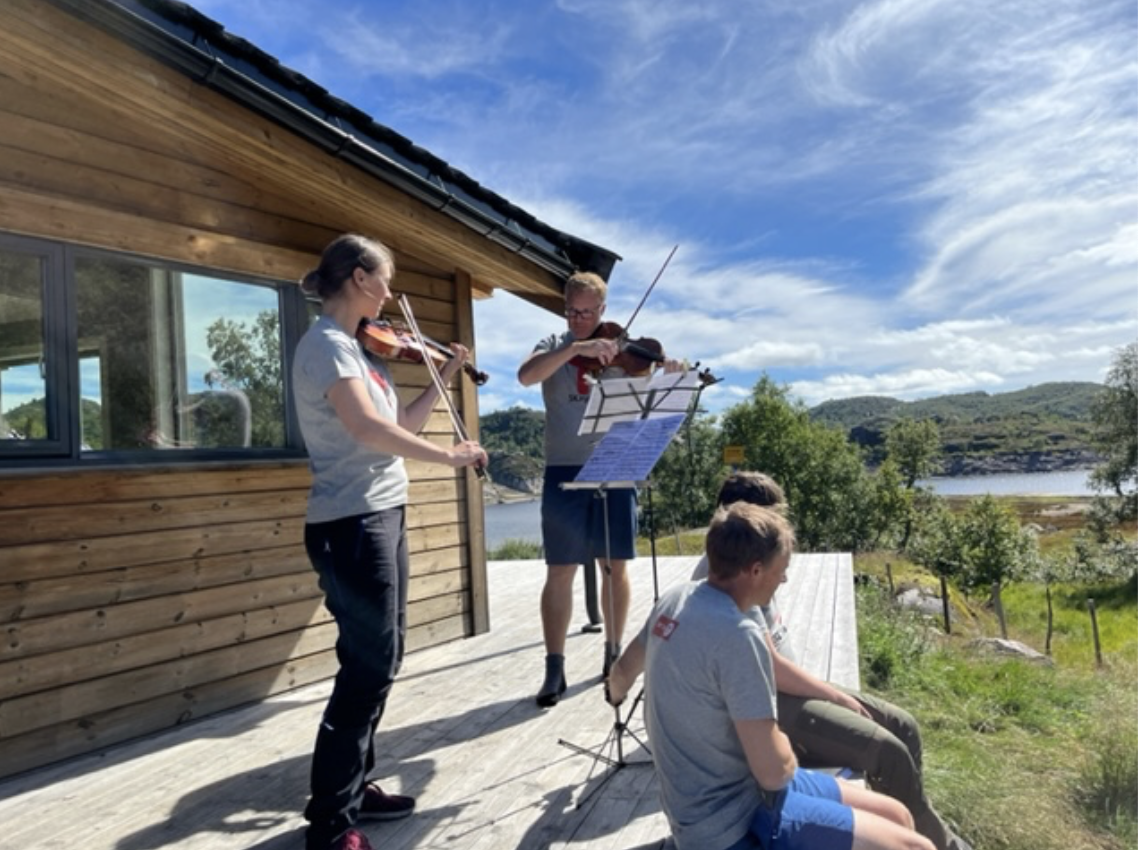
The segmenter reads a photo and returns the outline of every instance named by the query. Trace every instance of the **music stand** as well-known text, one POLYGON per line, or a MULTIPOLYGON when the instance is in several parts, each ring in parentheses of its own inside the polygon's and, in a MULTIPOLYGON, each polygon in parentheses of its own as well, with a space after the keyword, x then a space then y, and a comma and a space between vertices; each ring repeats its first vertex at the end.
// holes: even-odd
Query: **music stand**
MULTIPOLYGON (((573 481, 562 484, 563 489, 591 490, 602 500, 605 546, 605 569, 611 575, 611 552, 607 493, 613 489, 625 489, 645 486, 651 470, 686 419, 688 408, 698 388, 698 378, 694 373, 678 372, 643 378, 616 378, 598 381, 591 392, 579 433, 602 434, 591 456, 573 481)), ((631 762, 624 758, 623 735, 628 734, 647 751, 648 747, 627 726, 643 695, 642 689, 622 719, 620 706, 614 706, 614 724, 606 739, 594 750, 561 739, 557 742, 577 753, 594 758, 594 768, 602 761, 610 770, 604 779, 577 802, 578 809, 619 770, 630 765, 651 764, 650 760, 631 762)), ((607 602, 607 616, 614 621, 611 587, 607 602)))
MULTIPOLYGON (((614 377, 594 384, 578 434, 600 434, 617 421, 678 414, 690 417, 697 405, 699 396, 705 386, 716 382, 706 370, 696 373, 697 363, 692 369, 673 373, 658 372, 647 378, 614 377)), ((592 558, 583 565, 585 599, 588 622, 580 630, 585 633, 602 631, 602 620, 597 603, 596 558, 592 558)), ((654 584, 657 597, 655 519, 652 506, 651 482, 646 485, 648 504, 646 515, 650 522, 649 537, 651 542, 654 584)))

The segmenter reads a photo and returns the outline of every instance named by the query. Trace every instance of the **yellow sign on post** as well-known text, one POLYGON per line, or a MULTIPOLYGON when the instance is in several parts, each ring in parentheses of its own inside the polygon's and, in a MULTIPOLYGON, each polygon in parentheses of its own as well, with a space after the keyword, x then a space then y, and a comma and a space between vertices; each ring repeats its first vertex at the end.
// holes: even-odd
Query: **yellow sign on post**
POLYGON ((723 450, 723 460, 726 465, 736 466, 742 464, 744 460, 744 446, 725 446, 723 450))

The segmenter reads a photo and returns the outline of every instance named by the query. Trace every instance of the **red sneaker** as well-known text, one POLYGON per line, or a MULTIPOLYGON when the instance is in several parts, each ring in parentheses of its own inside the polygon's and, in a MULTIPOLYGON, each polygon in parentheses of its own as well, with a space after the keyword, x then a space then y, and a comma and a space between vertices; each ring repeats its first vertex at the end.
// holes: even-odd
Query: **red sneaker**
POLYGON ((330 850, 375 850, 365 835, 357 830, 350 829, 331 845, 330 850))

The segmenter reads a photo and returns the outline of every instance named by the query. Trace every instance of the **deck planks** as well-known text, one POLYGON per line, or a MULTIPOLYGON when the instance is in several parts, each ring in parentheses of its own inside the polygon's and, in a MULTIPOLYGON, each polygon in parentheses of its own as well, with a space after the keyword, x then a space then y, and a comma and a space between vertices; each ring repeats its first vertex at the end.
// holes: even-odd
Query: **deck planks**
MULTIPOLYGON (((616 771, 559 743, 563 740, 591 750, 610 743, 614 712, 603 700, 599 683, 603 637, 579 631, 587 619, 582 600, 567 645, 568 692, 559 707, 542 712, 531 699, 544 671, 537 603, 545 568, 536 561, 490 563, 491 632, 410 654, 377 736, 380 778, 388 789, 417 795, 420 811, 405 821, 364 826, 373 843, 387 850, 478 850, 580 848, 600 850, 669 850, 674 847, 658 801, 654 775, 644 750, 630 737, 622 739, 627 766, 616 771)), ((0 850, 81 846, 91 850, 302 850, 310 748, 331 683, 321 682, 157 735, 0 782, 0 850)), ((821 618, 809 630, 809 646, 856 644, 856 635, 829 633, 852 626, 852 576, 849 555, 796 555, 780 598, 793 634, 805 610, 821 618), (834 619, 834 610, 850 599, 848 617, 834 619)), ((629 632, 642 623, 652 600, 652 560, 643 557, 631 565, 634 593, 629 632)), ((660 589, 689 577, 695 557, 658 559, 660 589)), ((642 711, 636 712, 629 727, 644 741, 642 711)), ((578 599, 583 600, 583 581, 578 575, 578 599)))

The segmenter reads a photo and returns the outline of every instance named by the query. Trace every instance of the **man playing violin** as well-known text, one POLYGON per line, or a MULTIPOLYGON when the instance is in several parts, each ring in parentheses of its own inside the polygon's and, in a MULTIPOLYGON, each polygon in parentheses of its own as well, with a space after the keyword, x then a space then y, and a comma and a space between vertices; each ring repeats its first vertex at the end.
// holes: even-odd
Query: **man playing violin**
MULTIPOLYGON (((591 454, 598 437, 578 434, 590 391, 589 378, 615 361, 621 353, 620 341, 595 336, 604 316, 607 284, 598 274, 578 271, 565 284, 567 331, 541 339, 518 370, 518 381, 525 387, 541 382, 545 408, 544 469, 542 500, 542 535, 547 571, 540 607, 546 656, 545 678, 535 700, 540 707, 554 706, 566 689, 564 649, 573 609, 572 589, 578 564, 596 559, 601 563, 605 645, 603 669, 604 675, 620 652, 631 592, 626 566, 628 559, 636 557, 637 497, 633 489, 612 489, 604 500, 598 500, 590 490, 564 490, 561 485, 574 479, 591 454), (608 509, 609 546, 606 550, 604 506, 608 509)), ((663 365, 670 371, 683 366, 667 359, 663 365)))

